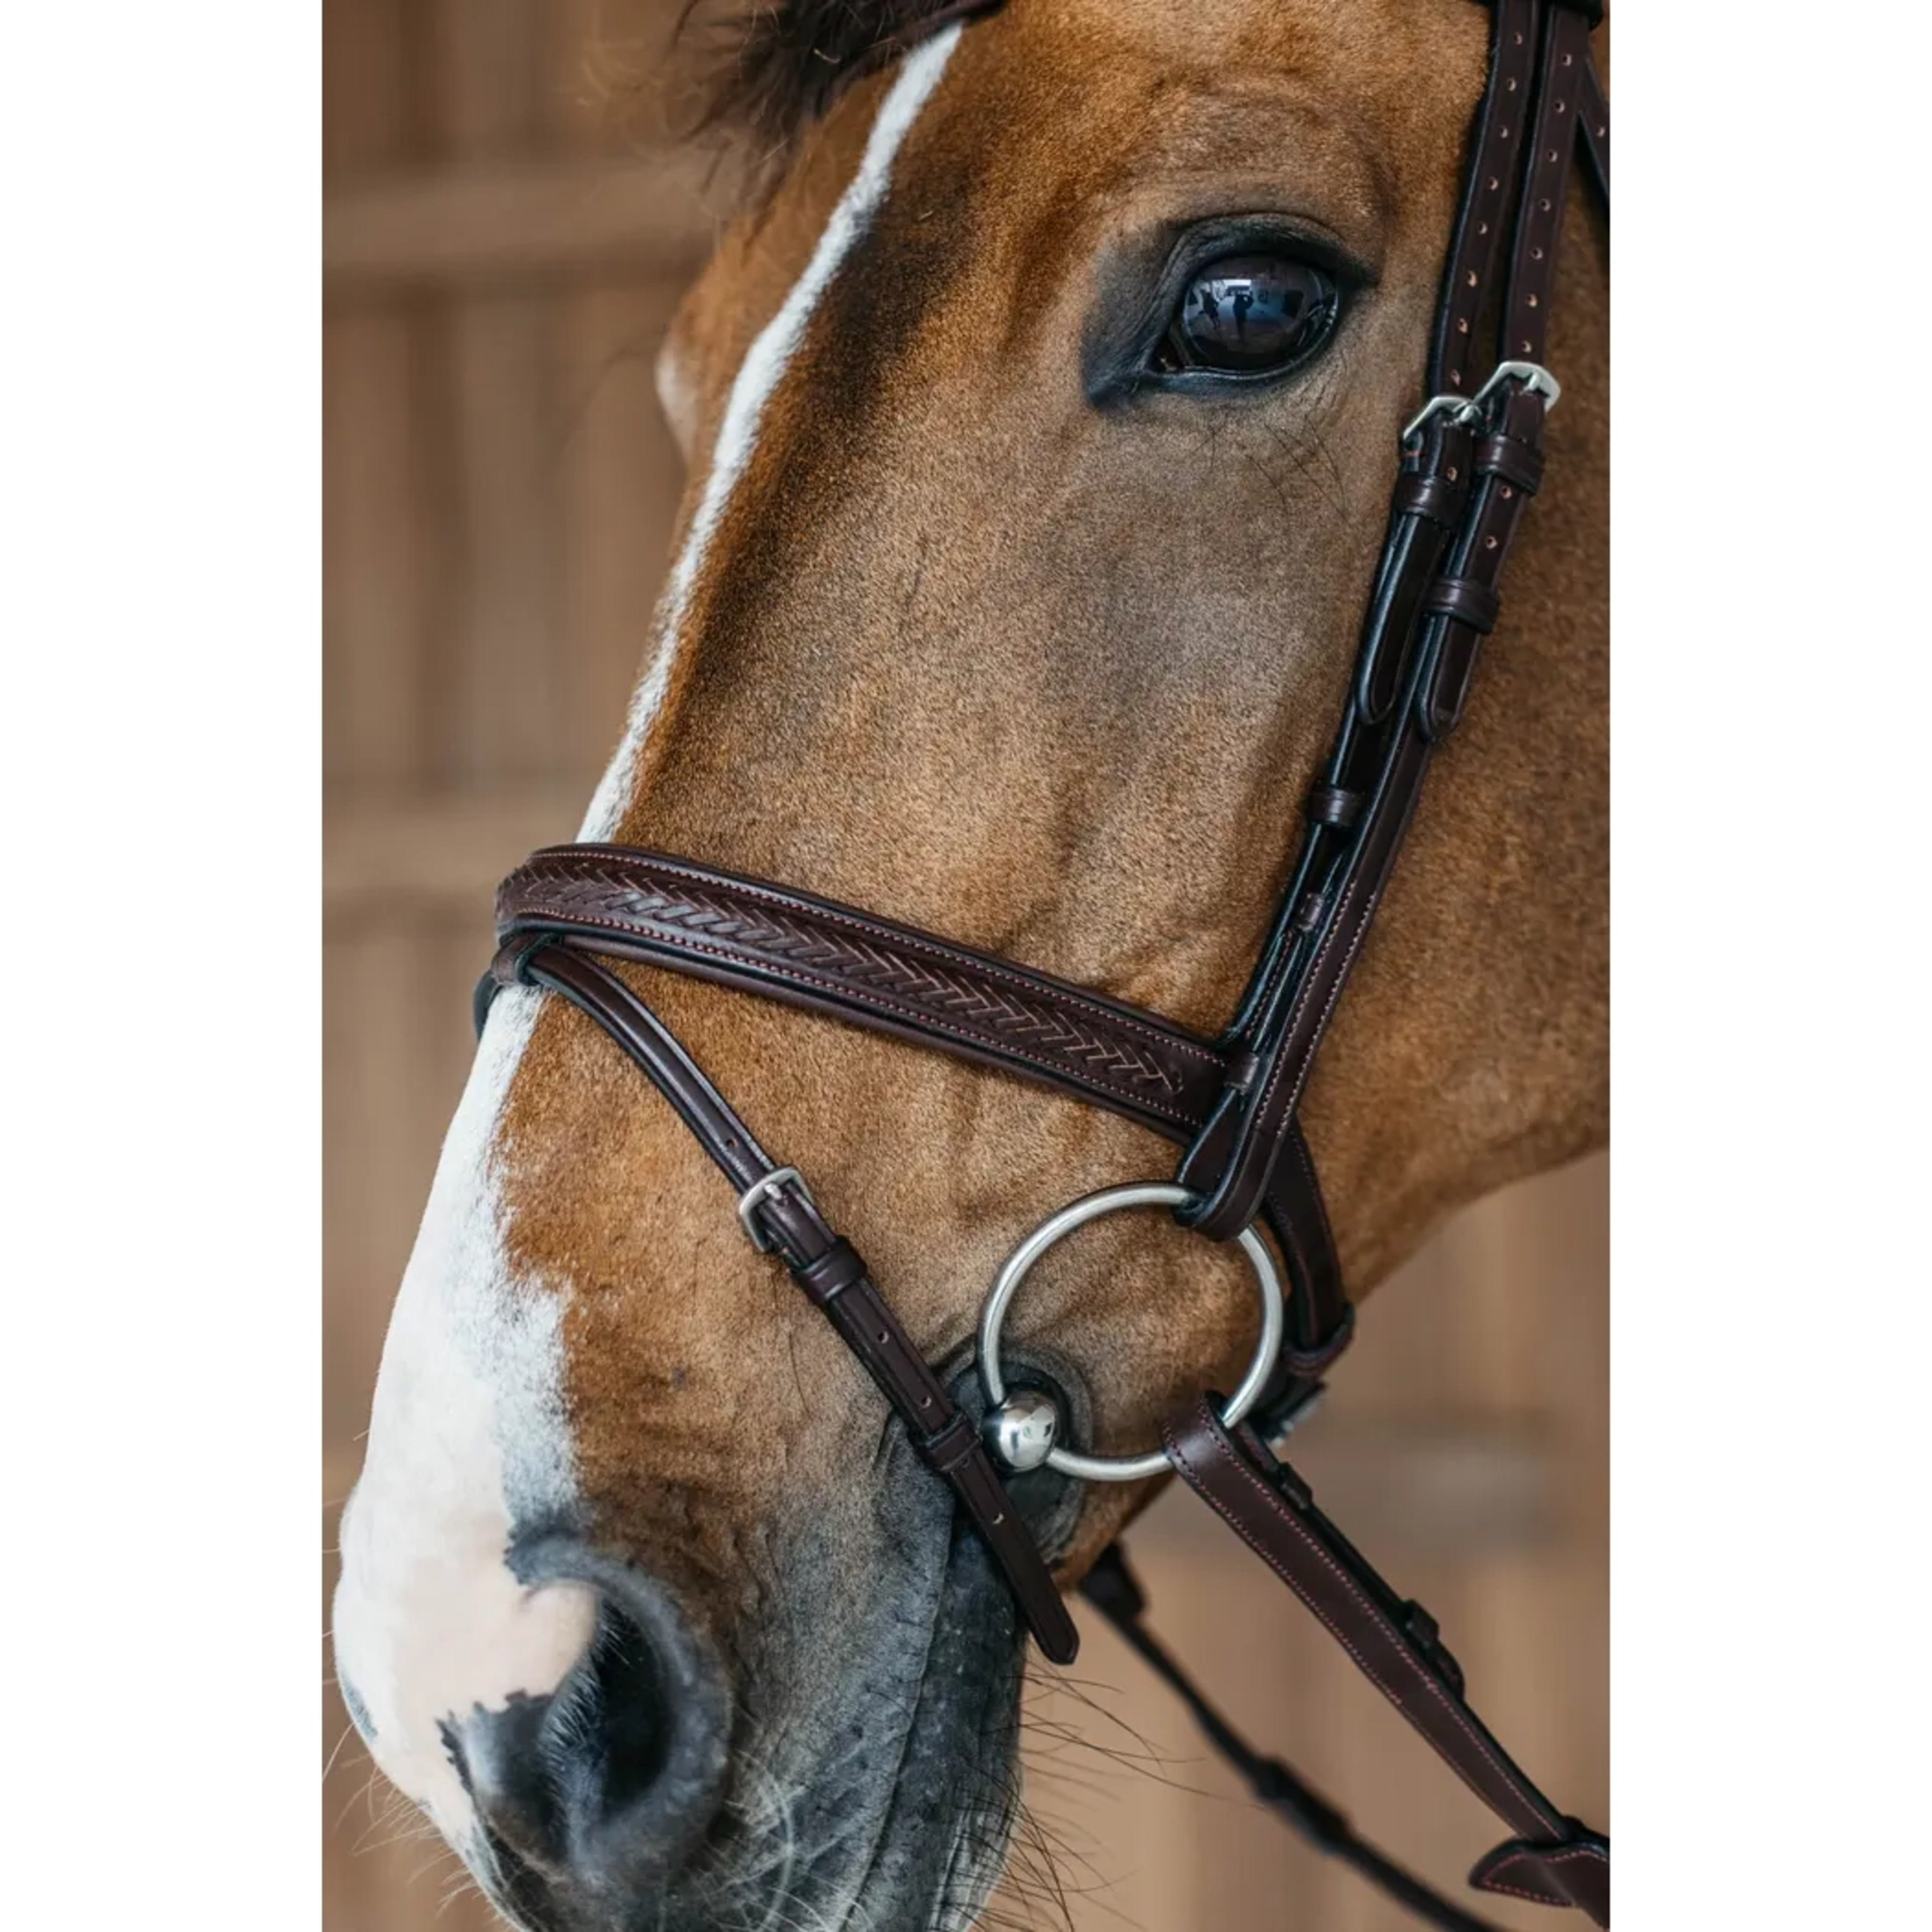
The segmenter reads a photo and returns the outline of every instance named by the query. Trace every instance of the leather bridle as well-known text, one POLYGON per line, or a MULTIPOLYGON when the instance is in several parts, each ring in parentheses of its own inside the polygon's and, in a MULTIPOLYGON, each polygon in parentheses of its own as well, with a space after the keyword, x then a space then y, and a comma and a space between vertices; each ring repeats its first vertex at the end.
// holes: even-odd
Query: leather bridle
MULTIPOLYGON (((1543 472, 1542 427, 1559 389, 1543 363, 1561 220, 1577 148, 1608 206, 1608 112, 1592 53, 1599 0, 1494 0, 1488 82, 1477 115, 1429 359, 1429 400, 1400 434, 1400 470, 1349 696, 1329 756, 1309 795, 1301 847, 1276 919, 1232 1024, 1214 1040, 1106 995, 805 892, 634 848, 581 844, 540 850, 503 882, 496 902, 500 949, 478 993, 478 1028, 498 988, 517 983, 548 988, 588 1014, 652 1080, 737 1192, 746 1232, 779 1258, 893 1406, 922 1459, 952 1486, 1048 1658, 1070 1663, 1078 1644, 1071 1617, 992 1453, 1004 1444, 1010 1467, 1063 1458, 1078 1474, 1109 1473, 1055 1443, 1058 1419, 1035 1394, 1022 1409, 993 1374, 985 1431, 958 1405, 901 1326, 852 1245, 826 1222, 798 1170, 776 1162, 651 1009, 596 955, 638 962, 764 994, 1034 1080, 1149 1126, 1184 1149, 1168 1197, 1180 1222, 1218 1241, 1243 1238, 1268 1276, 1264 1225, 1285 1264, 1287 1303, 1279 1348, 1258 1360, 1252 1420, 1234 1419, 1208 1397, 1162 1432, 1162 1457, 1305 1603, 1381 1690, 1515 1834, 1470 1874, 1478 1888, 1580 1908, 1609 1924, 1608 1841, 1557 1810, 1510 1760, 1465 1701, 1461 1672, 1421 1606, 1400 1598, 1317 1509, 1306 1484, 1274 1453, 1350 1339, 1353 1317, 1298 1111, 1318 1048, 1380 901, 1436 750, 1462 717, 1482 641, 1498 620, 1499 575, 1543 472), (1492 319, 1500 353, 1486 368, 1475 350, 1492 319)), ((1261 1798, 1438 1926, 1482 1925, 1356 1837, 1340 1814, 1276 1761, 1258 1756, 1190 1684, 1139 1623, 1140 1592, 1114 1547, 1084 1580, 1083 1592, 1173 1684, 1261 1798)), ((1075 1220, 1107 1209, 1129 1188, 1074 1204, 1075 1220)), ((991 1306, 982 1332, 982 1374, 998 1325, 991 1306)))

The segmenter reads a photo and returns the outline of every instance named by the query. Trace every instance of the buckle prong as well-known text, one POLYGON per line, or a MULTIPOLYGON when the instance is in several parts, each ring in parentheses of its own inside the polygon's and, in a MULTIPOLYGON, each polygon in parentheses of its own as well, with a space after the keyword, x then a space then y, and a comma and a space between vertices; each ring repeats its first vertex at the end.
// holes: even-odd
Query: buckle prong
POLYGON ((796 1167, 782 1166, 772 1169, 747 1188, 737 1202, 737 1213, 748 1237, 759 1252, 772 1252, 776 1245, 774 1239, 765 1233, 755 1216, 755 1210, 766 1199, 785 1186, 795 1186, 806 1204, 816 1210, 817 1203, 808 1184, 796 1167))
POLYGON ((1405 448, 1412 443, 1437 415, 1448 415, 1464 427, 1472 426, 1479 418, 1480 412, 1474 402, 1466 398, 1444 393, 1432 397, 1402 429, 1399 440, 1405 448))

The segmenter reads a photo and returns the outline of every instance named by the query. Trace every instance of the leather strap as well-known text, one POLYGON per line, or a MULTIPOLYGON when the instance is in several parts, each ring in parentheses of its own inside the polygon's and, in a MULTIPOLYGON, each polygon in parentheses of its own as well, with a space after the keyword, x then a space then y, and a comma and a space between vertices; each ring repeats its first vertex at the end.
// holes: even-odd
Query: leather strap
POLYGON ((1580 131, 1599 194, 1606 208, 1610 200, 1610 116, 1607 102, 1592 52, 1584 67, 1581 82, 1581 101, 1578 110, 1582 122, 1580 131))
POLYGON ((1364 626, 1352 700, 1320 783, 1288 891, 1235 1022, 1234 1036, 1246 1045, 1208 1124, 1190 1148, 1176 1178, 1198 1197, 1178 1217, 1213 1238, 1232 1238, 1256 1217, 1282 1162, 1317 1052, 1365 940, 1420 795, 1434 749, 1463 716, 1481 644, 1501 612, 1498 585, 1527 502, 1540 484, 1545 396, 1530 373, 1508 373, 1509 364, 1538 364, 1544 352, 1561 218, 1581 129, 1608 128, 1606 110, 1598 122, 1587 10, 1564 0, 1496 0, 1491 64, 1432 350, 1432 369, 1446 387, 1406 441, 1381 566, 1364 626), (1498 377, 1460 405, 1480 321, 1500 307, 1498 377), (1338 791, 1367 802, 1346 822, 1326 802, 1338 791), (1496 286, 1504 236, 1516 235, 1506 294, 1496 286))
POLYGON ((1184 1421, 1163 1431, 1163 1441, 1178 1473, 1306 1605, 1381 1691, 1462 1778, 1518 1835, 1478 1864, 1471 1879, 1479 1888, 1580 1906, 1600 1926, 1610 1924, 1608 1842, 1559 1813, 1513 1761, 1466 1702, 1462 1671, 1420 1604, 1401 1600, 1315 1505, 1312 1490, 1250 1430, 1227 1430, 1204 1396, 1184 1421))
POLYGON ((541 849, 503 880, 496 903, 500 936, 539 929, 612 953, 744 988, 1018 1074, 1105 1106, 1172 1138, 1186 1138, 1204 1118, 1226 1076, 1225 1058, 1210 1044, 1162 1019, 1093 992, 807 892, 652 851, 594 844, 541 849))
MULTIPOLYGON (((1021 1514, 1008 1495, 974 1422, 953 1401, 871 1280, 857 1251, 830 1228, 805 1192, 789 1182, 769 1188, 752 1212, 799 1285, 830 1321, 898 1414, 922 1459, 949 1484, 1007 1580, 1022 1613, 1050 1660, 1066 1665, 1077 1656, 1078 1636, 1066 1606, 1021 1514)), ((478 995, 478 1016, 487 1015, 490 991, 516 982, 542 986, 560 994, 598 1024, 653 1082, 740 1196, 778 1168, 681 1044, 619 978, 592 959, 542 938, 514 940, 500 950, 478 995)))
POLYGON ((1279 1170, 1314 1056, 1397 853, 1425 775, 1431 746, 1418 730, 1417 709, 1432 639, 1429 628, 1450 620, 1425 616, 1424 605, 1446 561, 1449 534, 1436 514, 1416 504, 1454 505, 1459 520, 1466 518, 1474 444, 1466 427, 1438 417, 1406 457, 1406 482, 1432 487, 1398 491, 1382 569, 1369 610, 1350 710, 1322 782, 1360 794, 1368 801, 1352 827, 1311 822, 1280 917, 1234 1028, 1248 1048, 1176 1177, 1199 1197, 1200 1206, 1180 1217, 1213 1238, 1232 1238, 1252 1220, 1279 1170))
POLYGON ((1246 1782, 1254 1798, 1299 1832, 1318 1850, 1345 1863, 1381 1891, 1440 1932, 1501 1932, 1494 1924, 1465 1910, 1357 1833, 1345 1814, 1280 1758, 1261 1754, 1234 1727, 1144 1624, 1145 1595, 1118 1544, 1108 1546, 1081 1582, 1080 1593, 1182 1700, 1213 1747, 1246 1782))
POLYGON ((1574 4, 1556 0, 1547 10, 1534 133, 1520 215, 1516 227, 1502 341, 1504 358, 1544 361, 1558 254, 1558 246, 1572 164, 1580 139, 1588 140, 1595 125, 1604 128, 1604 176, 1607 175, 1607 112, 1598 122, 1592 110, 1601 104, 1600 92, 1592 88, 1592 20, 1574 4))
MULTIPOLYGON (((1183 1144, 1199 1133, 1230 1074, 1226 1052, 1157 1016, 1096 992, 814 895, 638 848, 586 844, 541 849, 505 880, 496 898, 499 938, 549 937, 568 948, 624 957, 748 990, 1018 1075, 1107 1108, 1183 1144)), ((1292 1304, 1288 1368, 1312 1376, 1336 1358, 1352 1334, 1350 1312, 1312 1159, 1295 1128, 1263 1205, 1286 1262, 1292 1304)))
POLYGON ((1488 80, 1472 134, 1456 231, 1444 272, 1427 374, 1430 394, 1474 394, 1480 380, 1472 370, 1484 308, 1494 286, 1495 272, 1509 228, 1520 175, 1518 166, 1535 71, 1539 0, 1492 0, 1492 34, 1488 80))

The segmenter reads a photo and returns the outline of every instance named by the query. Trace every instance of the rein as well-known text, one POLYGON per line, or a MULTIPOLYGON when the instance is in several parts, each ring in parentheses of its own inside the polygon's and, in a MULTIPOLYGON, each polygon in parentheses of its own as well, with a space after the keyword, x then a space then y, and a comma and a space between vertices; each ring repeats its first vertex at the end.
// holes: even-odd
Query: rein
MULTIPOLYGON (((1493 0, 1491 50, 1428 360, 1429 400, 1400 434, 1400 471, 1345 715, 1308 800, 1300 850, 1269 934, 1228 1030, 1211 1040, 1126 1003, 803 892, 632 847, 580 844, 544 848, 508 877, 497 895, 498 952, 476 995, 479 1030, 496 990, 514 983, 546 988, 590 1016, 651 1079, 733 1186, 748 1238, 778 1257, 888 1399, 923 1461, 948 1483, 999 1566, 1044 1654, 1064 1665, 1078 1650, 1072 1618, 1000 1472, 1047 1464, 1086 1480, 1136 1480, 1171 1466, 1325 1625, 1373 1682, 1515 1834, 1471 1872, 1477 1888, 1580 1910, 1609 1925, 1609 1843, 1556 1808, 1509 1758, 1466 1703, 1461 1671, 1421 1605, 1400 1598, 1316 1506, 1308 1485, 1275 1454, 1352 1336, 1353 1316, 1297 1106, 1413 816, 1434 752, 1463 716, 1483 640, 1498 621, 1499 577, 1543 472, 1542 428, 1560 387, 1543 363, 1561 220, 1577 148, 1608 206, 1608 112, 1591 50, 1600 0, 1493 0), (1061 1210, 1017 1250, 996 1282, 980 1325, 980 1371, 991 1410, 982 1430, 952 1399, 894 1316, 856 1250, 825 1220, 799 1169, 776 1162, 662 1022, 596 955, 664 968, 812 1010, 1036 1082, 1148 1126, 1184 1149, 1172 1183, 1109 1189, 1061 1210), (1263 1345, 1234 1403, 1202 1398, 1147 1457, 1096 1459, 1061 1445, 1057 1407, 1039 1390, 1006 1391, 998 1362, 999 1322, 1032 1260, 1085 1220, 1153 1198, 1209 1239, 1240 1240, 1255 1267, 1264 1304, 1263 1345), (1498 359, 1478 380, 1477 338, 1494 314, 1498 359), (1282 1290, 1259 1223, 1284 1264, 1282 1290)), ((1256 1754, 1141 1626, 1143 1600, 1117 1546, 1104 1554, 1080 1588, 1172 1687, 1260 1799, 1432 1924, 1458 1932, 1485 1926, 1356 1837, 1342 1815, 1278 1761, 1256 1754)))

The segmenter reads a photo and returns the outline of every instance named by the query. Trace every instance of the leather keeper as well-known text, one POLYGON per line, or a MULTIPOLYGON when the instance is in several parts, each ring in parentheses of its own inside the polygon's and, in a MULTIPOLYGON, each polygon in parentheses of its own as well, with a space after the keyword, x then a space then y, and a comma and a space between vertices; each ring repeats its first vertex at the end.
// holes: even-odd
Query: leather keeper
POLYGON ((1255 1081, 1262 1070, 1262 1060, 1252 1051, 1242 1051, 1229 1056, 1224 1089, 1244 1094, 1251 1090, 1255 1081))
POLYGON ((1399 514, 1415 516, 1447 528, 1453 528, 1459 518, 1466 493, 1462 484, 1450 482, 1446 476, 1425 473, 1404 474, 1400 477, 1394 494, 1394 506, 1399 514))
POLYGON ((525 969, 529 959, 555 940, 554 934, 540 932, 515 936, 500 946, 472 992, 472 1017, 474 1034, 480 1037, 497 993, 505 987, 526 982, 525 969))
POLYGON ((1306 816, 1313 824, 1344 829, 1355 824, 1360 815, 1363 802, 1362 794, 1337 786, 1318 784, 1310 789, 1306 806, 1306 816))
POLYGON ((1355 1312, 1353 1303, 1346 1304, 1342 1316, 1328 1336, 1317 1343, 1306 1348, 1286 1344, 1281 1352, 1280 1362, 1300 1379, 1315 1379, 1339 1359, 1353 1341, 1355 1327, 1355 1312))
POLYGON ((515 934, 502 944, 492 961, 490 971, 500 986, 529 983, 526 971, 530 961, 538 953, 556 941, 554 934, 541 931, 515 934))
POLYGON ((1439 742, 1455 728, 1463 715, 1480 648, 1482 632, 1463 626, 1451 626, 1444 634, 1437 660, 1420 698, 1419 724, 1424 736, 1432 742, 1439 742))
POLYGON ((1529 495, 1534 495, 1540 488, 1544 471, 1544 459, 1540 449, 1517 438, 1500 434, 1486 437, 1478 446, 1477 461, 1479 471, 1499 476, 1529 495))
POLYGON ((842 1236, 836 1238, 831 1246, 817 1259, 792 1269, 794 1276, 814 1304, 822 1306, 866 1276, 866 1265, 852 1245, 842 1236))
POLYGON ((916 1445, 922 1460, 938 1474, 946 1476, 969 1459, 980 1444, 979 1432, 970 1418, 963 1412, 956 1412, 952 1420, 932 1436, 920 1439, 916 1445))
POLYGON ((1543 1904, 1579 1908, 1601 1927, 1610 1924, 1610 1863, 1608 1841, 1573 1820, 1565 1820, 1574 1835, 1552 1840, 1511 1840, 1498 1846, 1479 1861, 1469 1873, 1468 1882, 1476 1890, 1527 1898, 1543 1904))
POLYGON ((1581 15, 1592 30, 1600 25, 1604 16, 1604 0, 1552 0, 1552 4, 1581 15))
POLYGON ((1437 1621, 1420 1602, 1411 1599, 1404 1604, 1402 1621, 1406 1634, 1459 1697, 1465 1692, 1465 1679, 1460 1665, 1444 1643, 1437 1621))
POLYGON ((1500 602, 1496 593, 1472 578, 1443 577, 1436 579, 1425 599, 1425 608, 1429 613, 1447 616, 1485 634, 1493 629, 1499 614, 1500 602))

